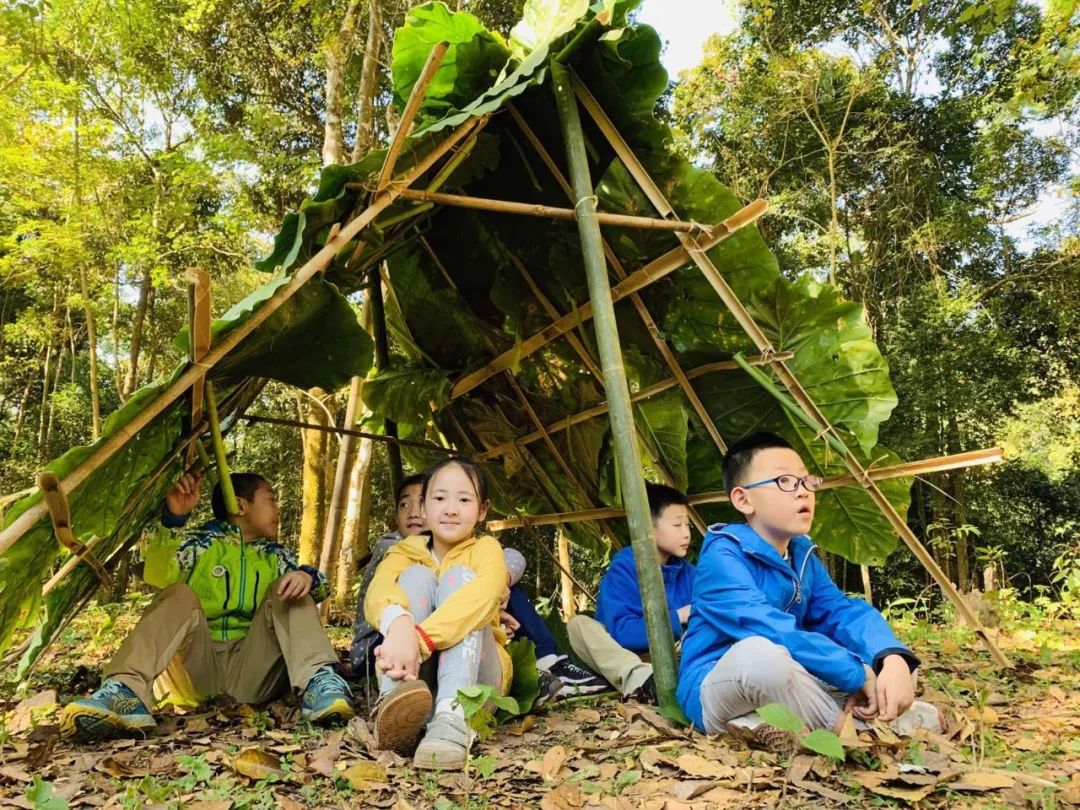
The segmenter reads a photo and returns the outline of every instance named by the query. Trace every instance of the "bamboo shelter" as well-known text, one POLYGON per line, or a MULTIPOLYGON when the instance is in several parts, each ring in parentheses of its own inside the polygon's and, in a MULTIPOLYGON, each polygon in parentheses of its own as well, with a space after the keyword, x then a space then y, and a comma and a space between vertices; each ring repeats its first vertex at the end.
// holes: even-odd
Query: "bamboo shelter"
MULTIPOLYGON (((997 449, 906 464, 877 442, 878 429, 897 403, 887 370, 860 307, 811 277, 785 278, 754 224, 769 209, 765 200, 740 202, 714 178, 673 151, 671 133, 652 113, 667 83, 654 30, 626 23, 632 2, 608 3, 596 14, 584 3, 565 0, 554 5, 526 2, 524 19, 507 40, 486 30, 474 17, 433 2, 413 9, 394 40, 393 83, 402 123, 387 149, 373 151, 355 164, 324 168, 317 193, 286 218, 269 255, 258 264, 269 280, 207 330, 205 283, 193 275, 192 324, 180 338, 190 357, 169 379, 143 390, 109 420, 98 443, 70 451, 47 467, 71 505, 64 541, 107 571, 155 515, 164 491, 182 472, 206 429, 202 388, 221 392, 216 409, 226 430, 246 413, 266 378, 334 390, 364 378, 363 398, 384 426, 373 434, 353 425, 354 395, 342 433, 385 440, 416 467, 455 449, 486 463, 495 487, 493 529, 559 523, 570 542, 600 546, 630 542, 634 548, 661 704, 674 711, 675 663, 643 484, 646 477, 689 491, 697 530, 727 517, 719 464, 728 442, 763 428, 783 434, 826 481, 813 529, 819 545, 858 564, 881 564, 902 538, 1002 667, 1009 663, 904 521, 912 475, 998 460, 997 449), (362 288, 374 299, 375 341, 363 331, 343 295, 362 288)), ((17 626, 38 626, 23 660, 28 665, 95 589, 97 566, 63 560, 45 501, 36 492, 9 509, 0 538, 0 643, 7 646, 17 626)))

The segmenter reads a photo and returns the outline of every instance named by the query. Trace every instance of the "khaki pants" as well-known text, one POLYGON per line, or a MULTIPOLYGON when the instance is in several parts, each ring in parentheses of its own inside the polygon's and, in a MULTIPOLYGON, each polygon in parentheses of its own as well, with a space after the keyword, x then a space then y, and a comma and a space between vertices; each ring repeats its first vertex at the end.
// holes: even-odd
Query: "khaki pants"
POLYGON ((227 641, 213 641, 204 613, 195 592, 185 584, 173 584, 160 592, 110 662, 103 675, 126 684, 149 708, 155 704, 154 695, 191 706, 223 692, 244 703, 263 703, 280 693, 287 684, 302 691, 319 667, 337 664, 337 657, 320 622, 316 606, 310 597, 286 601, 278 598, 276 582, 269 587, 244 638, 227 641))
POLYGON ((567 624, 568 639, 573 652, 590 668, 608 681, 624 696, 629 696, 642 686, 653 673, 652 665, 642 660, 641 656, 620 646, 611 636, 603 624, 588 616, 576 615, 567 624))

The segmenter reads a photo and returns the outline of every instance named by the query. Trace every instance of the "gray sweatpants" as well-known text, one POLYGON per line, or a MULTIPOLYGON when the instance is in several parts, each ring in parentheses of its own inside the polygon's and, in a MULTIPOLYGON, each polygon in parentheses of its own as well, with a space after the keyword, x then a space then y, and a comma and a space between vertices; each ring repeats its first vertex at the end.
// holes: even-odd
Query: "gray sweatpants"
MULTIPOLYGON (((704 725, 709 734, 723 732, 729 722, 740 720, 761 706, 771 703, 783 703, 802 719, 811 729, 833 729, 848 695, 815 678, 794 659, 786 648, 758 635, 736 642, 706 676, 700 688, 704 725)), ((753 725, 753 718, 747 718, 748 722, 735 722, 739 725, 753 725)))
MULTIPOLYGON (((462 708, 453 706, 459 688, 481 683, 501 688, 503 680, 502 666, 491 626, 486 624, 467 634, 457 645, 435 652, 421 667, 420 675, 431 687, 435 697, 434 712, 451 711, 463 717, 462 708)), ((406 568, 397 581, 408 598, 408 607, 415 623, 419 624, 434 612, 452 593, 475 578, 475 571, 465 566, 450 567, 439 580, 434 570, 422 565, 414 565, 406 568)), ((380 695, 386 694, 401 682, 379 673, 380 695)))

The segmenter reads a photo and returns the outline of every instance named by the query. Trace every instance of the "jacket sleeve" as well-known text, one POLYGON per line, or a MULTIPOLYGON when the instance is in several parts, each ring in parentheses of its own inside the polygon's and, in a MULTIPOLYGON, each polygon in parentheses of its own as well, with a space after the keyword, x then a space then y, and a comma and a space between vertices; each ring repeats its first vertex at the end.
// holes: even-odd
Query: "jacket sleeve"
POLYGON ((278 577, 283 576, 294 571, 300 571, 307 574, 311 579, 311 587, 309 594, 317 605, 331 596, 331 588, 327 577, 318 569, 312 566, 300 565, 296 556, 288 547, 278 543, 268 544, 268 548, 275 556, 277 561, 278 577))
POLYGON ((142 578, 149 585, 159 588, 186 581, 192 572, 199 557, 212 542, 207 538, 178 530, 164 525, 159 525, 150 530, 144 539, 143 554, 144 561, 142 578))
POLYGON ((912 671, 920 662, 897 638, 879 611, 861 599, 847 596, 834 583, 820 559, 815 556, 810 561, 813 578, 813 591, 807 595, 808 601, 804 625, 807 629, 825 635, 843 647, 856 653, 862 661, 879 670, 884 656, 897 653, 906 659, 912 671))
MULTIPOLYGON (((618 644, 631 651, 643 652, 649 649, 641 592, 632 555, 626 555, 616 559, 603 578, 598 597, 598 617, 618 644)), ((671 613, 669 604, 670 620, 674 637, 679 640, 683 629, 676 613, 671 613)))
POLYGON ((864 667, 858 656, 821 633, 798 629, 794 616, 772 606, 758 586, 745 558, 725 544, 717 543, 699 561, 696 574, 693 612, 696 621, 702 621, 723 639, 730 639, 733 643, 754 636, 761 636, 787 649, 795 660, 816 677, 841 690, 853 692, 861 687, 865 679, 864 667))
POLYGON ((382 626, 382 618, 386 608, 393 606, 399 607, 398 616, 409 612, 408 597, 398 583, 399 578, 406 568, 414 563, 401 548, 400 543, 387 549, 381 560, 374 568, 363 605, 363 611, 368 623, 385 636, 386 628, 382 626))
POLYGON ((427 645, 425 657, 436 650, 446 649, 455 645, 471 632, 485 625, 491 624, 497 614, 502 597, 507 587, 507 571, 503 549, 496 539, 486 536, 480 538, 472 550, 470 563, 475 575, 473 579, 465 583, 452 593, 425 619, 416 626, 423 643, 427 645))

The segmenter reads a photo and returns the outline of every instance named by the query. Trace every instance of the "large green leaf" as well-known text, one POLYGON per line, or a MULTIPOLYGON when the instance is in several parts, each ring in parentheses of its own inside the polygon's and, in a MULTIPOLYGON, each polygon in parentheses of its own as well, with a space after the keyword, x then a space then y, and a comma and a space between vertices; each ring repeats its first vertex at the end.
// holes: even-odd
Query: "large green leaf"
POLYGON ((374 377, 364 382, 363 397, 365 405, 378 415, 402 423, 423 426, 431 420, 431 403, 438 409, 448 402, 450 380, 442 370, 421 368, 405 369, 390 368, 381 371, 374 377))
POLYGON ((686 459, 687 417, 682 394, 678 389, 673 389, 635 404, 635 421, 640 433, 650 445, 652 452, 660 461, 671 476, 676 487, 685 491, 688 484, 686 459))

